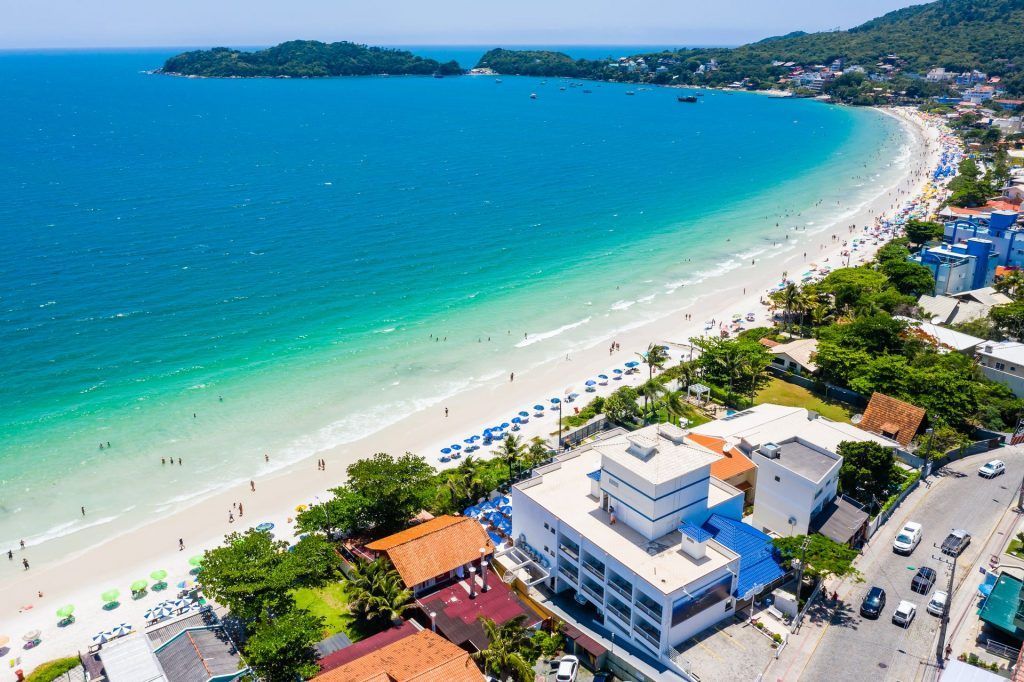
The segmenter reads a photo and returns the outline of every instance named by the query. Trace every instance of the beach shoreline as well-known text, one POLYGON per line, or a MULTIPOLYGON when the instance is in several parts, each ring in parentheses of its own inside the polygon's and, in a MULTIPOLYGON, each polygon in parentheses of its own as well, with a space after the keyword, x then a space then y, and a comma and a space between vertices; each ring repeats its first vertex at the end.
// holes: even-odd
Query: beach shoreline
MULTIPOLYGON (((626 362, 653 341, 672 345, 674 362, 690 337, 704 334, 704 320, 726 320, 736 312, 756 311, 759 325, 768 315, 760 302, 768 289, 779 282, 782 272, 799 273, 810 261, 840 267, 844 241, 852 237, 848 225, 833 224, 829 229, 796 233, 796 246, 697 285, 689 303, 656 320, 572 351, 565 359, 550 361, 516 376, 514 382, 504 376, 404 418, 368 436, 315 454, 326 461, 326 472, 315 468, 311 457, 255 481, 255 492, 246 480, 109 539, 102 524, 80 531, 77 540, 87 548, 69 554, 59 541, 33 548, 31 569, 15 571, 0 589, 0 632, 14 637, 34 627, 43 630, 43 646, 19 653, 24 670, 63 653, 86 648, 93 633, 123 621, 141 625, 141 612, 159 600, 153 595, 133 603, 129 600, 113 613, 102 612, 99 594, 107 588, 121 588, 159 568, 167 570, 173 583, 189 573, 188 558, 220 543, 226 533, 244 530, 262 521, 274 522, 279 537, 291 538, 290 522, 296 505, 313 502, 342 481, 346 465, 377 452, 422 454, 436 467, 438 448, 506 419, 520 410, 553 397, 563 398, 568 388, 580 393, 580 407, 590 399, 581 382, 626 362), (76 604, 80 623, 58 631, 53 612, 64 603, 76 604), (230 524, 227 511, 237 502, 245 504, 246 516, 230 524), (607 346, 614 340, 626 350, 610 354, 607 346), (186 543, 183 552, 178 550, 179 537, 186 543), (689 313, 693 319, 686 321, 681 313, 689 313)), ((884 114, 896 117, 907 132, 910 155, 905 171, 846 221, 859 230, 924 191, 941 152, 939 124, 914 110, 882 110, 884 114)), ((520 431, 525 438, 557 429, 554 418, 533 419, 520 431)), ((595 394, 606 394, 619 386, 639 383, 647 374, 643 372, 596 388, 595 394)), ((871 258, 876 247, 870 246, 856 252, 852 266, 871 258)), ((16 551, 14 561, 20 565, 21 554, 16 551)))

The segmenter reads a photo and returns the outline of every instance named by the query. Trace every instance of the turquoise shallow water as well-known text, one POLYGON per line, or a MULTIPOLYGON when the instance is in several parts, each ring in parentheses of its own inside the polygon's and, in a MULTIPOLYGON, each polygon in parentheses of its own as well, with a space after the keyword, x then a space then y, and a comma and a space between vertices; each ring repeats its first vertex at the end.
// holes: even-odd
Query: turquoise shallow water
POLYGON ((0 146, 0 336, 0 550, 23 536, 32 545, 79 529, 78 506, 90 507, 89 524, 160 512, 232 479, 247 478, 268 451, 277 466, 356 438, 460 390, 531 366, 683 305, 681 283, 697 283, 767 250, 794 224, 823 227, 837 209, 856 206, 893 174, 903 140, 896 123, 874 112, 743 94, 710 94, 697 106, 676 103, 676 91, 590 84, 591 95, 558 80, 470 78, 377 78, 294 81, 189 80, 145 75, 167 55, 155 52, 0 54, 0 119, 6 143, 0 146), (185 469, 153 469, 162 455, 188 459, 185 469))

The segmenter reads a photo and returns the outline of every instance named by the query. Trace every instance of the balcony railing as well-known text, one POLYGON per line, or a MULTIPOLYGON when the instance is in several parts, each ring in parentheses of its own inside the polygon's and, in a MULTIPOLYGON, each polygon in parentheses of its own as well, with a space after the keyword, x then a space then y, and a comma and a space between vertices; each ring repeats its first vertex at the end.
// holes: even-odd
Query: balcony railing
POLYGON ((600 605, 604 600, 603 588, 593 586, 593 585, 583 580, 580 584, 583 591, 593 597, 600 605))
POLYGON ((613 578, 608 581, 607 585, 614 592, 622 596, 628 601, 632 600, 632 585, 622 585, 613 578))
POLYGON ((568 545, 564 544, 560 544, 559 549, 565 554, 573 560, 579 562, 579 547, 575 548, 575 549, 568 545))
POLYGON ((578 582, 578 572, 570 566, 560 563, 559 566, 559 573, 569 580, 574 583, 578 582))
POLYGON ((605 573, 604 571, 604 567, 595 565, 585 559, 580 563, 587 569, 597 577, 603 581, 605 573))
POLYGON ((613 614, 628 626, 631 621, 631 615, 629 609, 623 606, 616 605, 616 603, 609 601, 606 605, 607 610, 613 614))
POLYGON ((637 600, 634 604, 637 609, 651 617, 659 624, 661 623, 662 615, 660 608, 656 609, 645 603, 643 601, 637 600))
POLYGON ((635 626, 632 631, 644 642, 653 648, 654 651, 660 653, 660 640, 641 628, 635 626))

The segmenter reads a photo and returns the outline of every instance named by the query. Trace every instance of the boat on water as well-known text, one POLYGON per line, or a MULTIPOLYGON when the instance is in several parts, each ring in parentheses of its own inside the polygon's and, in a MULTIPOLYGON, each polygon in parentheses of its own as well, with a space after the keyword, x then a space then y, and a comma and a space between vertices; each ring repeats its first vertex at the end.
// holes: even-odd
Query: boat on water
POLYGON ((585 94, 591 94, 593 90, 585 89, 582 92, 585 94))
POLYGON ((632 96, 636 94, 632 91, 627 91, 624 93, 628 96, 632 96))
POLYGON ((698 101, 696 95, 682 95, 677 97, 677 101, 680 102, 691 103, 695 103, 698 101))
POLYGON ((434 72, 433 75, 434 78, 438 78, 439 79, 445 77, 439 72, 434 72))
POLYGON ((535 93, 531 93, 530 95, 530 99, 537 99, 537 94, 535 93))
POLYGON ((499 84, 503 82, 502 79, 498 78, 500 79, 495 79, 495 83, 497 83, 499 84))

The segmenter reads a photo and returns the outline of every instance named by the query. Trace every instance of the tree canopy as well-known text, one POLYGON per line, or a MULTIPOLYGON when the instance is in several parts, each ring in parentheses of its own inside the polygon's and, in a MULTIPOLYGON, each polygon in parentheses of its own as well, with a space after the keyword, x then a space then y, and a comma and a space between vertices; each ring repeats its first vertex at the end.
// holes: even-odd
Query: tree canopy
POLYGON ((823 580, 832 577, 842 578, 847 577, 858 579, 861 573, 852 565, 858 555, 858 551, 846 545, 838 543, 823 535, 814 534, 806 536, 792 536, 773 539, 773 544, 786 562, 800 561, 802 556, 805 562, 804 575, 810 576, 823 580))
POLYGON ((842 493, 856 500, 867 507, 881 505, 891 494, 896 483, 901 480, 896 469, 893 450, 873 441, 845 441, 839 444, 837 452, 844 459, 839 474, 839 485, 842 493))

